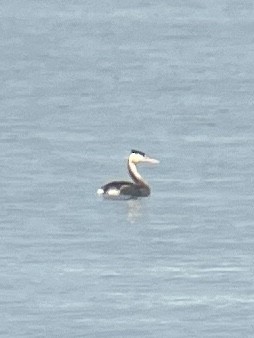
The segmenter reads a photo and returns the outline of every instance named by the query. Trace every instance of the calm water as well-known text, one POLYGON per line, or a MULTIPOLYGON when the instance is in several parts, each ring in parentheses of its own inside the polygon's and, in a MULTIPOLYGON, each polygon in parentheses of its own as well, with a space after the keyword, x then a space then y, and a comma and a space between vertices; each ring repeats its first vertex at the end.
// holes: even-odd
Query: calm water
POLYGON ((252 1, 211 0, 151 1, 38 1, 1 1, 0 70, 1 75, 0 114, 0 230, 1 235, 0 258, 0 337, 195 337, 253 337, 254 327, 254 184, 253 180, 254 154, 254 5, 252 1), (97 188, 111 179, 127 179, 126 160, 131 148, 137 148, 160 160, 160 166, 139 169, 152 186, 152 195, 149 199, 127 202, 102 201, 96 195, 97 188))

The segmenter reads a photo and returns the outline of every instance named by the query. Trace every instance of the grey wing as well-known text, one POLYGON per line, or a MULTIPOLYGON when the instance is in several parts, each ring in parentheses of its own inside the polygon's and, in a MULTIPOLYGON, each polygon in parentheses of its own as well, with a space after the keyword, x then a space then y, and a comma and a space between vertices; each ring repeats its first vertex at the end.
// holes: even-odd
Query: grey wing
POLYGON ((139 196, 138 191, 138 190, 135 184, 131 183, 128 183, 128 184, 122 186, 120 190, 120 193, 123 195, 128 195, 134 197, 134 198, 139 196))
POLYGON ((101 187, 104 191, 105 194, 109 189, 114 189, 121 190, 121 188, 127 186, 131 184, 133 184, 133 183, 126 181, 114 181, 110 182, 101 187))

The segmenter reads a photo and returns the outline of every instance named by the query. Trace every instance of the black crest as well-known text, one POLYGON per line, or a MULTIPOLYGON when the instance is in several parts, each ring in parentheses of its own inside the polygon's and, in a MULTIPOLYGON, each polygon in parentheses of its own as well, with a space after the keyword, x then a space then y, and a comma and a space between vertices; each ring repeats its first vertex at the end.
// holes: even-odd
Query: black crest
POLYGON ((132 153, 141 154, 139 155, 145 156, 145 153, 137 150, 132 149, 131 152, 132 153))

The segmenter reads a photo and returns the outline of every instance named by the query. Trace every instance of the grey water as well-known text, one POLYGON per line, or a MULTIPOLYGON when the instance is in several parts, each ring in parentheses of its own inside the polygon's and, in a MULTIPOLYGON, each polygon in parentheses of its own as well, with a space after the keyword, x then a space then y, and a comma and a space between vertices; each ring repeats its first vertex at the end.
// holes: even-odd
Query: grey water
POLYGON ((254 159, 254 1, 209 0, 153 1, 148 0, 66 1, 12 1, 2 0, 0 14, 0 237, 0 337, 7 337, 244 337, 254 337, 254 184, 253 175, 254 159), (103 201, 95 194, 98 188, 112 179, 128 179, 126 160, 132 148, 141 150, 161 161, 158 166, 138 168, 153 189, 150 198, 130 201, 103 201))

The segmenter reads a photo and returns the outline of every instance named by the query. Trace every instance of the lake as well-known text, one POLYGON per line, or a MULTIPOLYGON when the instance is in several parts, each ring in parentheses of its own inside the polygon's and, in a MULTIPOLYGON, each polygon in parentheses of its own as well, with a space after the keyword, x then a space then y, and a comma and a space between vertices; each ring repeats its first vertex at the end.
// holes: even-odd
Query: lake
POLYGON ((236 338, 253 336, 254 310, 254 182, 253 178, 254 156, 254 5, 252 1, 206 0, 157 1, 143 0, 126 2, 113 0, 99 1, 8 1, 4 0, 1 5, 0 68, 1 75, 0 114, 0 229, 1 235, 0 258, 0 293, 1 337, 197 337, 236 338), (128 178, 126 162, 132 148, 142 150, 161 163, 153 167, 139 166, 140 172, 150 184, 152 191, 150 198, 127 201, 104 201, 96 195, 97 188, 109 181, 128 178))

